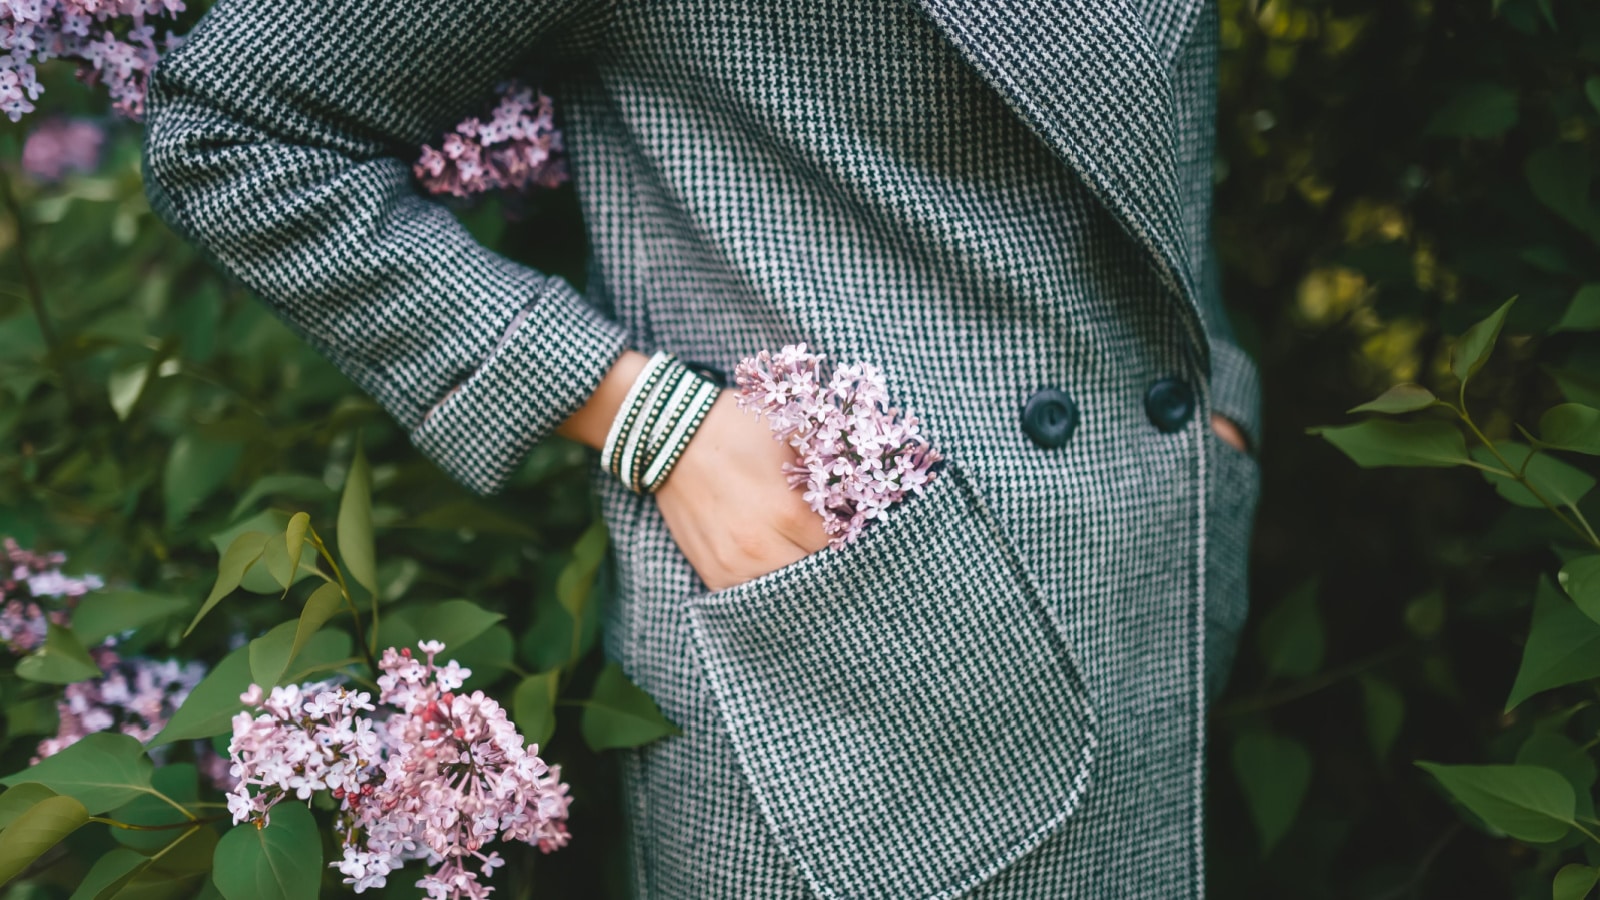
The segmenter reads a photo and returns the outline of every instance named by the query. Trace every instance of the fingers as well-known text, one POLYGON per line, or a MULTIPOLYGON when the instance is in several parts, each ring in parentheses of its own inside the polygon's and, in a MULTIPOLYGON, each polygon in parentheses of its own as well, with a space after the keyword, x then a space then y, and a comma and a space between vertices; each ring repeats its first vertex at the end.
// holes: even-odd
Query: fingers
POLYGON ((1213 432, 1221 439, 1240 452, 1249 453, 1248 443, 1241 428, 1231 420, 1220 414, 1213 412, 1210 421, 1213 432))

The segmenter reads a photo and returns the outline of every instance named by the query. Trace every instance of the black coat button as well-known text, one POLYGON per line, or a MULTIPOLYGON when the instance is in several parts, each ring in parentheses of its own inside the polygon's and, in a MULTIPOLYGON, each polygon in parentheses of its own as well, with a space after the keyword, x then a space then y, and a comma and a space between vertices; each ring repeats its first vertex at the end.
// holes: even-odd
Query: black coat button
POLYGON ((1170 433, 1184 429, 1195 413, 1195 400, 1193 391, 1185 380, 1175 378, 1164 378, 1151 385, 1145 397, 1146 412, 1150 420, 1160 431, 1170 433))
POLYGON ((1023 431, 1038 445, 1045 448, 1059 448, 1067 443, 1078 425, 1079 415, 1077 406, 1067 393, 1055 388, 1045 388, 1034 393, 1026 402, 1022 416, 1023 431))

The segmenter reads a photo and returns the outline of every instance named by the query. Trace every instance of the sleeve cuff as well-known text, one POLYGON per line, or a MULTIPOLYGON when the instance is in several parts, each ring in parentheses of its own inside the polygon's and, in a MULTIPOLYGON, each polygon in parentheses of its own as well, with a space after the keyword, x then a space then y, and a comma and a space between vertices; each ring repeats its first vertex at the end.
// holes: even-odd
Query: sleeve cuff
POLYGON ((1238 424, 1248 439, 1253 452, 1259 452, 1262 438, 1260 422, 1261 390, 1257 366, 1251 357, 1232 342, 1214 339, 1211 350, 1212 371, 1211 386, 1211 399, 1212 409, 1238 424))
POLYGON ((412 443, 451 476, 482 496, 498 493, 531 449, 588 400, 625 347, 626 330, 589 304, 563 279, 552 278, 547 289, 528 307, 527 314, 476 371, 432 411, 411 434, 412 443))

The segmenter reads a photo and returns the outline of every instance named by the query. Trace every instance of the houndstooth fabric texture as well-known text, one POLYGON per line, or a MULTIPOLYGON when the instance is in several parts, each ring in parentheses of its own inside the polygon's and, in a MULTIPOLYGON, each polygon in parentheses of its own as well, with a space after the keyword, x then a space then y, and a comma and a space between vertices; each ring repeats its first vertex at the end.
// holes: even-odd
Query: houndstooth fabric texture
POLYGON ((479 491, 495 492, 525 453, 586 399, 622 348, 663 349, 725 375, 742 356, 802 340, 837 361, 873 361, 949 462, 936 481, 843 551, 824 551, 742 585, 709 592, 674 544, 656 505, 593 467, 613 545, 619 591, 608 611, 606 650, 684 732, 625 754, 633 884, 638 898, 945 898, 1202 897, 1205 709, 1225 677, 1245 608, 1245 556, 1259 478, 1254 461, 1209 434, 1208 412, 1224 411, 1258 439, 1256 370, 1228 331, 1209 234, 1218 22, 1214 0, 520 0, 443 0, 423 13, 402 0, 221 0, 152 75, 144 159, 152 205, 383 403, 439 465, 479 491), (550 61, 593 253, 586 293, 485 250, 411 183, 408 164, 419 145, 470 113, 498 78, 550 61), (1024 434, 1022 406, 1044 387, 1070 393, 1082 419, 1067 445, 1046 450, 1024 434), (1145 391, 1167 377, 1189 383, 1200 407, 1183 428, 1164 433, 1145 410, 1145 391))

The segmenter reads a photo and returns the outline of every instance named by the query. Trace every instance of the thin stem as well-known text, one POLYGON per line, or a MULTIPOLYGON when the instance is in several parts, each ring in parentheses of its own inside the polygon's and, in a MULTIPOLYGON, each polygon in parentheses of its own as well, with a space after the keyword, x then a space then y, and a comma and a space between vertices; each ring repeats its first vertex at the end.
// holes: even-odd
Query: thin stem
POLYGON ((1586 519, 1575 502, 1569 502, 1566 507, 1571 510, 1572 514, 1587 533, 1592 543, 1600 548, 1600 535, 1597 535, 1594 529, 1586 519))
MULTIPOLYGON (((1577 822, 1570 823, 1583 834, 1598 845, 1600 845, 1600 838, 1577 822)), ((1600 824, 1600 823, 1590 818, 1589 821, 1595 824, 1600 824)))
MULTIPOLYGON (((1561 522, 1586 542, 1600 550, 1600 540, 1595 537, 1592 532, 1588 533, 1581 529, 1541 492, 1531 481, 1506 459, 1474 422, 1464 405, 1454 411, 1473 434, 1504 468, 1502 474, 1512 477, 1553 514, 1561 522)), ((1530 448, 1529 457, 1534 453, 1530 448)))
POLYGON ((310 537, 320 553, 327 561, 341 589, 343 598, 353 617, 357 636, 357 642, 362 652, 364 661, 375 675, 379 670, 375 659, 373 647, 369 646, 367 635, 363 628, 359 611, 355 604, 351 593, 342 571, 335 560, 331 552, 314 528, 308 528, 310 537))
POLYGON ((58 336, 46 308, 40 279, 32 263, 29 247, 30 232, 24 212, 14 193, 10 173, 0 165, 0 195, 16 223, 16 244, 18 264, 22 274, 28 299, 51 359, 61 380, 62 389, 70 406, 78 406, 76 389, 58 336))
POLYGON ((184 806, 160 791, 154 788, 142 788, 146 792, 157 797, 180 812, 191 822, 196 821, 196 817, 184 806))
MULTIPOLYGON (((89 821, 104 824, 114 828, 133 831, 158 831, 193 828, 202 825, 222 821, 229 816, 213 816, 202 819, 196 818, 191 818, 182 822, 153 825, 141 825, 98 816, 90 816, 89 821)), ((215 806, 220 806, 224 804, 209 804, 215 806)))
POLYGON ((1279 691, 1240 701, 1216 709, 1213 714, 1219 716, 1233 716, 1260 711, 1281 705, 1320 691, 1350 677, 1400 656, 1413 645, 1399 644, 1387 649, 1327 671, 1321 675, 1294 683, 1279 691))

